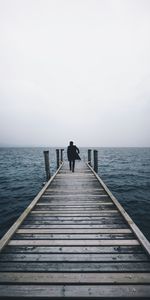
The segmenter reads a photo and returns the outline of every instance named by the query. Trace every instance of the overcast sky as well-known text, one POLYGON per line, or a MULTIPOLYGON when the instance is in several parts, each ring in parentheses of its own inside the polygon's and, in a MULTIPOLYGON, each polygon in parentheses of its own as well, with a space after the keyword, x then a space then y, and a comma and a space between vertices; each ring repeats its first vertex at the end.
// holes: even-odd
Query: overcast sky
POLYGON ((70 140, 74 140, 78 146, 150 146, 150 15, 150 0, 0 0, 0 146, 10 145, 25 146, 66 146, 70 140))

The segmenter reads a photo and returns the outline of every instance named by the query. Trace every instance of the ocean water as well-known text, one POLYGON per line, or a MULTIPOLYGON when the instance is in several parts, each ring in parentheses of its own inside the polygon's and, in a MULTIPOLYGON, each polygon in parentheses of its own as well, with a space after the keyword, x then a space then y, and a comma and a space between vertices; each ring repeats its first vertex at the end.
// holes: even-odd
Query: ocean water
MULTIPOLYGON (((111 191, 121 204, 133 220, 138 226, 150 242, 150 148, 97 148, 98 152, 98 173, 111 191)), ((49 150, 50 154, 50 169, 52 175, 56 170, 56 148, 0 148, 0 238, 1 238, 41 189, 46 179, 45 172, 43 150, 49 150)), ((88 148, 80 148, 80 153, 81 159, 87 161, 87 152, 88 148)), ((64 160, 68 159, 66 158, 66 149, 64 152, 64 160)))

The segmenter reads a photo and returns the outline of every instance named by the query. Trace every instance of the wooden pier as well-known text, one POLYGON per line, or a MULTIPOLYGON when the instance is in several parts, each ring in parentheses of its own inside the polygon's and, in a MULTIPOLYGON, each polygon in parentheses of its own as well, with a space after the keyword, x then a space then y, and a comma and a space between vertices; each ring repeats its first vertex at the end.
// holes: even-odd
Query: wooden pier
POLYGON ((72 299, 87 298, 96 299, 150 299, 150 244, 141 232, 98 176, 89 165, 82 162, 76 164, 75 174, 68 170, 68 164, 62 164, 56 173, 48 182, 16 222, 5 235, 0 242, 0 299, 24 298, 45 299, 65 298, 72 299))

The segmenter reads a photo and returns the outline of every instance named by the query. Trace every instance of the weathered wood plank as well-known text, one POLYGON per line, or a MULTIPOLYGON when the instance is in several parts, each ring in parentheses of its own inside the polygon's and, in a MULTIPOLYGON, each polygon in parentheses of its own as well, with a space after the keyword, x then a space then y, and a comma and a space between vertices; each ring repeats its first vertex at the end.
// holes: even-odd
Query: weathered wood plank
POLYGON ((40 234, 35 234, 30 233, 26 234, 15 234, 12 239, 13 240, 46 240, 44 239, 49 240, 80 240, 78 239, 87 240, 112 240, 110 239, 117 240, 129 240, 134 239, 134 235, 132 234, 75 234, 77 233, 71 234, 40 234))
POLYGON ((92 209, 90 208, 96 207, 94 208, 99 208, 100 206, 100 208, 104 206, 104 207, 107 206, 105 207, 109 206, 113 206, 115 207, 113 203, 109 201, 110 202, 96 203, 92 203, 89 205, 85 204, 87 203, 82 203, 82 205, 80 204, 81 205, 75 204, 77 205, 70 205, 72 204, 67 205, 64 203, 65 204, 59 203, 54 203, 56 204, 49 202, 51 203, 37 203, 37 207, 40 206, 55 207, 60 208, 58 207, 62 208, 65 207, 71 209, 75 207, 75 208, 79 207, 77 208, 82 208, 86 207, 92 209))
POLYGON ((9 245, 18 245, 34 246, 38 245, 45 246, 67 246, 65 245, 71 246, 75 245, 75 246, 79 245, 88 246, 102 246, 106 245, 111 246, 130 245, 139 245, 139 244, 138 240, 134 240, 134 239, 132 240, 13 240, 9 241, 9 245))
POLYGON ((1 254, 0 258, 0 262, 37 262, 47 262, 91 262, 134 262, 144 262, 148 261, 148 257, 144 254, 120 254, 115 253, 111 254, 105 253, 107 254, 81 254, 83 253, 75 254, 59 254, 29 254, 24 253, 22 254, 1 254))
MULTIPOLYGON (((94 221, 96 220, 86 221, 58 221, 52 221, 44 220, 40 221, 36 220, 34 221, 30 220, 26 220, 25 222, 24 220, 24 225, 35 225, 33 226, 40 225, 40 226, 45 225, 43 226, 49 225, 51 228, 51 225, 62 225, 60 226, 67 225, 95 225, 100 225, 104 226, 101 228, 109 228, 106 226, 111 225, 111 228, 115 228, 113 226, 113 224, 118 226, 118 228, 122 228, 122 227, 124 223, 120 221, 114 220, 115 221, 109 220, 109 222, 108 223, 103 221, 104 220, 94 221)), ((22 227, 20 228, 24 228, 26 227, 22 227)))
MULTIPOLYGON (((63 191, 58 189, 54 189, 50 192, 51 191, 47 192, 46 190, 44 194, 47 195, 73 195, 71 194, 84 195, 91 194, 89 190, 81 189, 79 190, 78 188, 70 189, 70 190, 66 188, 66 191, 63 191)), ((102 191, 94 190, 91 187, 92 191, 92 195, 100 195, 104 196, 107 194, 103 192, 102 191)))
MULTIPOLYGON (((72 182, 72 184, 64 184, 61 182, 55 185, 51 185, 51 188, 46 190, 45 193, 50 193, 50 194, 54 192, 55 194, 55 191, 60 192, 63 194, 67 193, 66 192, 66 190, 71 193, 75 191, 76 189, 77 193, 83 192, 86 193, 88 192, 91 193, 91 191, 95 193, 95 192, 101 194, 105 194, 106 196, 106 193, 104 189, 99 187, 99 184, 97 180, 96 179, 95 183, 92 181, 88 181, 84 182, 84 183, 80 181, 76 182, 72 182)), ((57 196, 57 193, 56 194, 57 196)))
POLYGON ((41 261, 43 262, 0 262, 0 268, 1 272, 3 271, 8 272, 8 271, 12 272, 21 271, 23 270, 29 272, 45 272, 43 271, 52 272, 105 272, 150 272, 150 263, 146 262, 81 262, 47 262, 49 261, 45 262, 41 261))
POLYGON ((111 239, 115 240, 125 239, 125 240, 129 239, 134 239, 134 235, 131 233, 127 234, 123 234, 117 233, 118 234, 113 233, 109 234, 110 233, 100 234, 96 234, 92 233, 88 234, 89 233, 79 234, 80 233, 69 234, 65 233, 65 234, 60 233, 55 234, 53 233, 49 234, 45 233, 44 234, 40 233, 27 233, 21 234, 17 233, 13 236, 12 240, 22 240, 29 239, 33 240, 38 239, 57 240, 55 239, 63 240, 67 239, 71 240, 75 239, 90 240, 88 239, 95 240, 107 240, 111 239))
MULTIPOLYGON (((76 194, 80 196, 80 195, 84 195, 85 196, 89 194, 89 191, 80 190, 78 194, 77 192, 77 189, 76 189, 69 191, 70 190, 66 190, 66 192, 62 193, 61 191, 59 192, 58 190, 51 192, 53 191, 49 192, 46 192, 46 190, 44 194, 47 195, 60 195, 58 194, 63 195, 70 195, 68 196, 76 195, 76 194)), ((98 191, 93 191, 92 189, 92 194, 89 195, 95 195, 99 196, 100 195, 105 196, 106 194, 107 193, 103 193, 98 191)))
POLYGON ((111 214, 108 216, 101 216, 103 215, 97 216, 84 216, 84 214, 81 218, 81 216, 75 216, 77 217, 71 216, 71 217, 67 215, 68 216, 63 216, 47 215, 49 216, 43 215, 45 214, 39 216, 35 214, 31 215, 25 220, 30 221, 28 220, 35 221, 42 221, 40 220, 49 221, 100 221, 107 222, 115 220, 116 221, 122 221, 122 217, 111 214))
POLYGON ((79 213, 79 210, 78 212, 74 212, 73 210, 73 213, 69 211, 65 212, 67 211, 50 211, 48 212, 45 210, 46 211, 42 210, 34 210, 36 211, 32 211, 31 214, 32 216, 32 214, 37 216, 41 216, 41 217, 45 215, 46 216, 51 216, 56 215, 54 216, 68 217, 66 216, 75 217, 79 217, 84 216, 88 217, 92 216, 96 217, 103 216, 115 216, 119 215, 118 211, 113 210, 109 211, 93 211, 86 213, 88 212, 79 213))
POLYGON ((91 199, 91 198, 96 199, 101 199, 108 198, 108 199, 110 198, 107 194, 103 195, 99 195, 85 194, 87 195, 76 194, 66 195, 68 194, 62 195, 45 195, 45 193, 44 193, 41 198, 41 199, 46 198, 53 198, 51 199, 56 198, 56 199, 61 198, 59 199, 63 198, 67 199, 68 198, 72 198, 91 199))
POLYGON ((24 285, 12 285, 6 284, 8 285, 1 285, 0 292, 2 297, 8 297, 13 295, 16 297, 22 297, 23 294, 25 298, 26 297, 50 297, 60 297, 58 298, 70 297, 68 298, 74 297, 78 298, 85 297, 91 298, 98 297, 111 297, 113 294, 113 297, 124 297, 124 296, 133 298, 138 297, 150 297, 150 286, 146 285, 142 286, 132 285, 118 285, 120 286, 110 285, 73 285, 31 285, 28 286, 24 285))
MULTIPOLYGON (((53 200, 46 200, 48 201, 42 200, 44 201, 39 201, 38 206, 38 207, 40 210, 40 206, 49 206, 49 204, 53 205, 53 206, 57 205, 57 204, 62 206, 66 206, 70 205, 75 206, 77 206, 75 205, 83 207, 87 206, 96 205, 96 206, 105 205, 105 203, 112 203, 107 201, 103 202, 99 202, 101 201, 96 202, 93 200, 89 202, 83 201, 71 201, 71 200, 69 201, 65 200, 67 201, 61 200, 57 201, 53 200)), ((116 206, 113 206, 113 210, 119 211, 114 207, 116 206)), ((107 207, 106 208, 107 210, 107 207)))
POLYGON ((96 228, 90 229, 75 229, 77 228, 69 229, 65 229, 59 228, 61 229, 18 229, 16 233, 23 233, 21 234, 32 233, 36 234, 39 233, 45 233, 49 234, 53 233, 59 233, 64 234, 62 233, 68 234, 66 233, 74 234, 72 233, 79 234, 83 234, 104 233, 109 234, 113 233, 117 234, 117 233, 121 234, 125 233, 124 234, 132 233, 133 232, 129 229, 94 229, 96 228))
POLYGON ((86 177, 89 178, 95 178, 95 177, 92 172, 88 169, 90 168, 84 168, 84 166, 81 167, 83 168, 79 170, 73 174, 71 174, 72 177, 70 177, 70 173, 69 174, 67 167, 65 171, 64 167, 65 169, 65 165, 64 165, 62 170, 61 168, 61 173, 60 171, 57 177, 57 180, 63 180, 61 179, 68 181, 68 179, 72 180, 73 177, 76 180, 84 178, 83 179, 83 181, 86 177))
MULTIPOLYGON (((75 187, 75 184, 69 185, 63 185, 61 182, 61 185, 57 185, 53 186, 51 184, 51 188, 47 188, 45 192, 46 193, 51 192, 51 191, 55 193, 56 192, 66 193, 66 189, 67 187, 67 191, 76 191, 78 188, 78 191, 82 191, 82 192, 86 190, 86 192, 91 192, 91 190, 92 188, 92 192, 95 191, 104 192, 104 194, 106 194, 104 189, 100 188, 98 188, 94 187, 94 186, 91 181, 86 183, 88 183, 88 187, 87 189, 87 184, 83 185, 83 183, 80 187, 79 182, 75 187), (91 185, 91 188, 90 187, 89 189, 89 185, 91 185), (64 186, 64 187, 62 190, 62 186, 64 186)), ((98 181, 96 180, 95 180, 96 182, 98 181)), ((97 185, 98 187, 98 184, 97 185)))
POLYGON ((48 253, 56 253, 54 254, 61 253, 65 253, 63 254, 70 253, 74 254, 78 253, 81 254, 85 253, 89 253, 93 254, 98 253, 104 253, 102 254, 109 253, 122 253, 126 254, 131 253, 133 254, 144 253, 142 248, 140 245, 136 246, 137 245, 130 246, 132 245, 122 246, 124 245, 118 246, 91 246, 42 246, 28 246, 30 245, 24 246, 20 246, 16 245, 12 246, 11 245, 7 245, 3 250, 3 252, 8 253, 41 253, 45 254, 48 253))
POLYGON ((115 224, 120 225, 120 227, 122 227, 124 223, 122 220, 113 218, 115 219, 103 220, 105 219, 92 220, 94 219, 88 220, 69 220, 44 220, 42 219, 38 220, 26 219, 23 224, 30 225, 41 225, 39 226, 46 225, 80 225, 103 225, 104 229, 105 228, 109 225, 108 224, 112 225, 115 224))
POLYGON ((77 212, 77 211, 82 213, 86 211, 88 213, 92 211, 93 210, 97 209, 97 212, 106 211, 107 209, 107 211, 111 210, 110 211, 114 209, 114 207, 102 206, 98 207, 98 209, 95 207, 86 207, 88 206, 81 207, 83 206, 77 207, 70 207, 66 206, 62 207, 55 207, 55 205, 50 207, 46 206, 41 206, 43 205, 39 206, 41 207, 37 206, 34 209, 35 211, 40 210, 47 210, 48 212, 51 211, 66 211, 66 212, 68 211, 75 212, 73 211, 77 212))
MULTIPOLYGON (((95 201, 94 200, 88 201, 82 200, 84 201, 73 200, 75 201, 69 200, 70 201, 66 200, 67 201, 61 200, 55 200, 57 201, 53 200, 47 199, 45 201, 45 198, 42 202, 41 199, 38 204, 38 206, 47 205, 51 204, 54 205, 56 204, 66 206, 71 205, 75 206, 77 205, 82 207, 82 205, 85 206, 98 205, 98 206, 102 205, 106 203, 112 203, 107 200, 102 202, 101 200, 95 201)), ((113 209, 116 210, 117 210, 114 205, 113 209)))
POLYGON ((31 228, 38 229, 36 228, 46 229, 50 229, 55 228, 59 229, 60 228, 65 229, 70 228, 78 228, 76 229, 82 228, 80 229, 84 228, 85 229, 90 228, 109 229, 109 228, 116 229, 114 228, 120 229, 124 229, 128 228, 127 224, 126 223, 120 224, 63 224, 49 224, 51 225, 43 224, 24 224, 24 223, 19 227, 23 229, 31 228))
POLYGON ((18 273, 1 272, 0 275, 0 282, 3 283, 7 282, 12 283, 31 283, 29 284, 36 283, 41 283, 56 284, 54 283, 65 284, 72 284, 70 283, 79 284, 85 284, 83 283, 90 284, 122 284, 120 283, 127 284, 150 284, 150 273, 131 273, 133 272, 127 273, 57 273, 22 273, 16 272, 18 273))

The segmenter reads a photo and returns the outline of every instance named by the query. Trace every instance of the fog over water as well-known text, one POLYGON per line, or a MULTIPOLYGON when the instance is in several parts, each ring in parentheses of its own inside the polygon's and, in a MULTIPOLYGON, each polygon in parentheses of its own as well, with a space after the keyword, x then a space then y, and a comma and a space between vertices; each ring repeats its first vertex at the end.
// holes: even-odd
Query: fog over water
POLYGON ((150 146, 149 132, 150 126, 150 1, 145 0, 17 0, 0 0, 0 142, 0 146, 62 146, 67 145, 69 140, 74 140, 78 146, 135 146, 139 147, 150 146))

